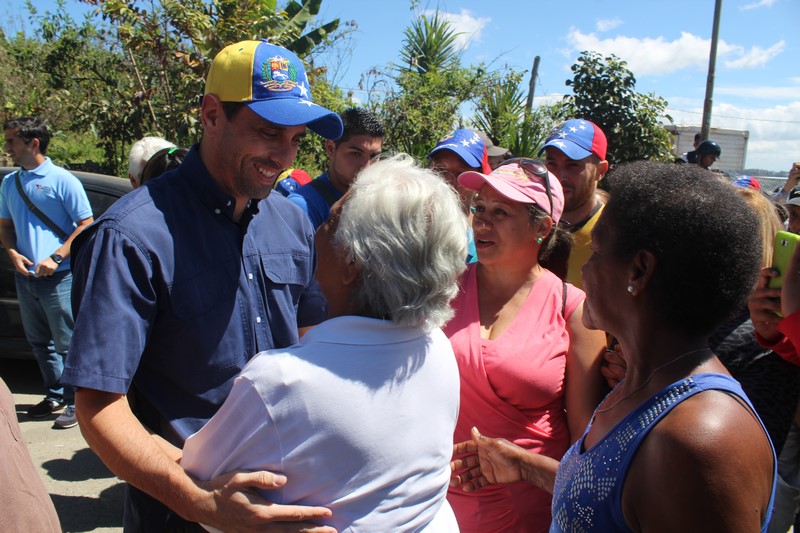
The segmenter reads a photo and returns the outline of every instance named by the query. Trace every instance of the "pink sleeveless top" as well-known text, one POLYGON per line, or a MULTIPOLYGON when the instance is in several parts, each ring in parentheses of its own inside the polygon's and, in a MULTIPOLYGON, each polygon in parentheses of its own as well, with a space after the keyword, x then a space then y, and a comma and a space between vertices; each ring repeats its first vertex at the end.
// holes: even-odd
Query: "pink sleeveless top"
MULTIPOLYGON (((494 340, 481 339, 480 332, 476 264, 471 264, 462 279, 461 289, 453 304, 456 316, 443 328, 453 347, 461 375, 461 401, 454 442, 469 440, 471 427, 477 426, 484 435, 505 438, 531 451, 560 459, 569 447, 569 430, 564 410, 564 379, 569 338, 562 312, 563 282, 547 270, 533 285, 530 293, 507 330, 494 340)), ((550 523, 551 495, 526 483, 489 486, 472 493, 450 488, 448 496, 462 532, 518 532, 547 531, 550 523)), ((584 292, 568 284, 564 316, 569 317, 585 297, 584 292)))

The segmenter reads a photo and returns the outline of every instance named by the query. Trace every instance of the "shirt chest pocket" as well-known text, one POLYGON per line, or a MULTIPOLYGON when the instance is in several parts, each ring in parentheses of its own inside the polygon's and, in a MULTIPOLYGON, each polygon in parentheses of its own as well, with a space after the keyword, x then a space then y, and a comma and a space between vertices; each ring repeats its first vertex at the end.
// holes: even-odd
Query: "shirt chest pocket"
POLYGON ((263 254, 258 257, 262 273, 266 282, 273 286, 279 285, 296 286, 299 291, 309 283, 311 277, 310 260, 310 254, 306 252, 301 252, 297 252, 273 254, 263 254))
POLYGON ((177 278, 170 291, 170 299, 173 315, 182 320, 192 320, 203 316, 212 311, 219 312, 225 307, 229 307, 232 313, 236 300, 241 269, 241 265, 238 256, 225 261, 218 262, 206 269, 177 278))

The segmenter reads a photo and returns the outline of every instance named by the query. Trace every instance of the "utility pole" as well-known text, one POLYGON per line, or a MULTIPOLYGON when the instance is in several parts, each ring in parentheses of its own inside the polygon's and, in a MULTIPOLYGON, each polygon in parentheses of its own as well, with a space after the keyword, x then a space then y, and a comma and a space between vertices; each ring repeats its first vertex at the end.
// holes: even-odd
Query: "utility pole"
POLYGON ((710 129, 713 97, 713 93, 715 78, 715 68, 721 9, 722 0, 715 0, 715 6, 714 17, 710 52, 706 91, 701 129, 701 139, 704 140, 708 139, 710 129))
POLYGON ((529 84, 529 90, 527 98, 526 109, 526 115, 529 116, 532 111, 533 102, 535 91, 535 86, 538 75, 538 71, 540 60, 540 56, 536 55, 534 59, 533 67, 531 73, 531 78, 529 84))

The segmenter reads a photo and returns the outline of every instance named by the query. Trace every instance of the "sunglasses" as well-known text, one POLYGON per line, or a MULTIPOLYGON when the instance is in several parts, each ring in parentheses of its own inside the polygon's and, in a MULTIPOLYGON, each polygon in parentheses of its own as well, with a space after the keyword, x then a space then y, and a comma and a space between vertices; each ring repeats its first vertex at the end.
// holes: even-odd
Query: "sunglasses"
POLYGON ((509 164, 515 163, 528 174, 541 178, 544 184, 550 207, 549 215, 552 219, 554 205, 549 177, 549 173, 544 163, 538 160, 527 158, 520 157, 516 158, 511 158, 503 161, 501 166, 509 164))

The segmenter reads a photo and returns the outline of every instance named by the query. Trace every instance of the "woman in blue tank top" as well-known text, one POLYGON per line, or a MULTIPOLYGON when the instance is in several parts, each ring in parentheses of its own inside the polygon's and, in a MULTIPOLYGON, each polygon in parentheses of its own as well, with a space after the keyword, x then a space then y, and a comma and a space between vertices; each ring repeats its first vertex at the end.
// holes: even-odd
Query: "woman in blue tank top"
POLYGON ((475 491, 491 483, 526 481, 554 493, 551 531, 765 531, 772 508, 776 463, 772 445, 748 398, 708 347, 708 335, 735 310, 741 309, 755 283, 761 263, 761 245, 756 214, 729 185, 698 166, 639 162, 619 167, 611 177, 611 198, 592 233, 592 256, 582 270, 586 295, 584 322, 587 327, 606 331, 618 339, 627 363, 625 378, 600 404, 582 436, 560 461, 526 452, 503 439, 483 436, 474 428, 472 441, 457 444, 455 452, 470 454, 451 463, 455 473, 451 485, 475 491))

